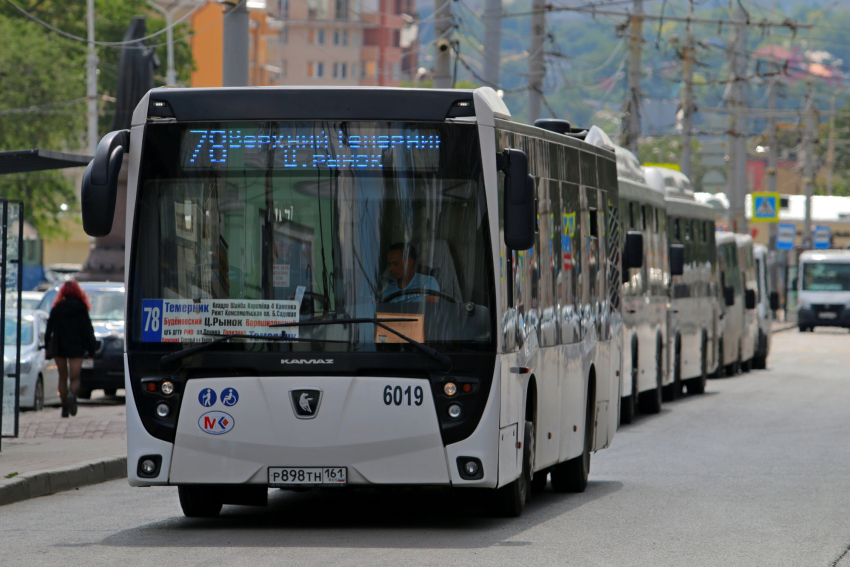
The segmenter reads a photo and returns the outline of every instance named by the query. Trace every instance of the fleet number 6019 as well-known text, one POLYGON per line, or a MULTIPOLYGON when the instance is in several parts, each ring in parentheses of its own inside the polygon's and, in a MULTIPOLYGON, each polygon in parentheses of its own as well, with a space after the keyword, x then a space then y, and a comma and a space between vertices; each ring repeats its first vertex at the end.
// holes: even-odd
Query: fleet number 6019
POLYGON ((402 386, 395 386, 385 385, 383 392, 383 398, 384 404, 388 406, 393 405, 397 406, 406 405, 410 406, 412 403, 417 406, 421 406, 424 400, 423 388, 419 386, 412 388, 409 386, 402 388, 402 386))

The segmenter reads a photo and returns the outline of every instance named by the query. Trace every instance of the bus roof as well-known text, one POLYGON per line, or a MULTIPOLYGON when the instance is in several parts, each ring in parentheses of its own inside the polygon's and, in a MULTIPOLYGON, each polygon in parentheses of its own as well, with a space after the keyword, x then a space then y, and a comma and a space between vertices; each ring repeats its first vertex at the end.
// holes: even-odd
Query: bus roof
POLYGON ((643 168, 647 183, 651 186, 665 192, 668 196, 686 200, 694 200, 694 193, 692 185, 687 176, 680 172, 669 168, 652 166, 644 166, 643 168))
POLYGON ((488 87, 472 90, 450 89, 418 89, 375 87, 288 87, 191 88, 154 88, 144 96, 134 111, 132 126, 144 125, 150 119, 175 119, 179 121, 305 120, 443 121, 449 118, 476 117, 476 111, 488 110, 489 122, 495 117, 510 120, 510 112, 495 92, 488 87))
POLYGON ((717 230, 715 234, 715 238, 717 246, 726 244, 735 243, 736 241, 736 234, 726 231, 721 231, 717 230))
POLYGON ((683 217, 694 218, 712 221, 715 221, 715 211, 713 207, 692 200, 684 199, 669 196, 666 198, 667 214, 683 217))
POLYGON ((850 250, 826 249, 828 250, 812 250, 803 252, 800 256, 799 261, 820 262, 826 261, 831 262, 850 263, 850 250))

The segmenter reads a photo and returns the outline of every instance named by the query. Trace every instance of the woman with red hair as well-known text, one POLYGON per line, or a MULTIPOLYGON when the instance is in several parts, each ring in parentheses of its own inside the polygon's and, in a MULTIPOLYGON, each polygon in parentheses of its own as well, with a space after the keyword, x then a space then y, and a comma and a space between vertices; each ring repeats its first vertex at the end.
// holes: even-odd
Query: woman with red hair
POLYGON ((76 394, 79 388, 79 381, 83 357, 94 355, 99 347, 88 312, 91 308, 91 304, 85 293, 76 281, 68 281, 63 284, 58 293, 48 320, 45 334, 47 352, 53 353, 59 372, 59 390, 62 406, 62 417, 74 416, 77 412, 76 394), (69 394, 68 383, 69 371, 71 380, 69 394))

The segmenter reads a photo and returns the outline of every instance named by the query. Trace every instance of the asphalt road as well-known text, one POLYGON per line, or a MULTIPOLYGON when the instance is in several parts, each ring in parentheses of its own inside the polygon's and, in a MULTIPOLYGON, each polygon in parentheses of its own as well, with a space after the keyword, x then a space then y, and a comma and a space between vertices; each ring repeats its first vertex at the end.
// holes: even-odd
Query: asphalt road
POLYGON ((640 418, 617 433, 612 447, 593 456, 590 487, 583 495, 557 495, 550 490, 532 500, 519 520, 495 519, 473 500, 443 491, 320 493, 272 493, 269 508, 226 507, 218 520, 192 520, 182 517, 174 488, 130 489, 125 481, 115 481, 0 508, 0 565, 181 565, 417 565, 738 566, 833 566, 850 544, 850 334, 820 329, 813 334, 790 331, 776 335, 768 370, 710 382, 707 394, 664 405, 661 415, 640 418))

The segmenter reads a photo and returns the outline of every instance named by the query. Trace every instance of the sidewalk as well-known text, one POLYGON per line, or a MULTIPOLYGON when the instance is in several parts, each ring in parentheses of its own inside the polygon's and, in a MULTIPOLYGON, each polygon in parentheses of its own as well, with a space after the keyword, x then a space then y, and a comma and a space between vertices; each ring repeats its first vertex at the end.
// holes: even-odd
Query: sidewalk
POLYGON ((0 505, 126 476, 126 424, 124 400, 122 396, 96 398, 90 401, 80 400, 77 416, 63 419, 59 408, 49 407, 40 412, 21 412, 19 420, 19 437, 0 439, 0 505))

